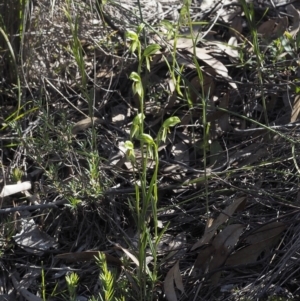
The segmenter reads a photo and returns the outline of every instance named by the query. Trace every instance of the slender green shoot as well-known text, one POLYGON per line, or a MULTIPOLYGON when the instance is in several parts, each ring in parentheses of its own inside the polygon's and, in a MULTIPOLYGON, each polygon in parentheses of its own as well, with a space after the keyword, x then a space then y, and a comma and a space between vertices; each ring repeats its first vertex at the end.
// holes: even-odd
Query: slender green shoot
POLYGON ((116 295, 116 277, 113 272, 109 269, 106 261, 106 257, 104 253, 99 252, 98 256, 94 258, 96 258, 96 262, 100 270, 99 279, 101 283, 101 292, 99 296, 101 300, 106 301, 112 301, 123 300, 123 298, 117 298, 116 295))
MULTIPOLYGON (((89 109, 89 115, 91 118, 94 117, 94 96, 89 93, 87 85, 88 79, 85 69, 86 70, 84 55, 84 51, 81 44, 78 34, 79 30, 79 17, 80 16, 76 15, 74 21, 71 12, 71 0, 66 0, 66 5, 64 8, 64 12, 69 22, 69 25, 71 30, 72 38, 70 43, 71 51, 77 64, 81 78, 80 88, 84 99, 87 100, 89 109)), ((92 146, 95 151, 97 149, 96 142, 96 132, 94 128, 93 118, 92 121, 92 125, 93 129, 92 134, 93 142, 92 146)))
POLYGON ((3 37, 7 45, 12 61, 12 66, 11 68, 15 70, 16 79, 17 95, 18 103, 16 115, 18 117, 20 112, 21 104, 21 94, 22 96, 21 89, 21 83, 19 75, 18 65, 13 48, 6 33, 5 32, 1 26, 0 29, 0 33, 3 37))
POLYGON ((77 299, 77 292, 76 294, 78 284, 79 282, 79 276, 74 272, 71 273, 65 277, 65 278, 67 285, 69 296, 69 300, 72 301, 76 301, 77 299))
POLYGON ((260 49, 259 38, 255 21, 255 15, 253 3, 247 4, 245 0, 241 0, 242 10, 243 8, 244 13, 249 25, 252 39, 253 49, 255 56, 257 64, 257 70, 262 101, 262 102, 264 117, 265 124, 268 126, 269 124, 269 120, 267 110, 265 93, 264 92, 263 78, 264 62, 264 55, 261 51, 260 49))
POLYGON ((167 133, 171 127, 176 125, 180 120, 176 117, 172 117, 165 121, 158 134, 156 139, 144 131, 144 89, 141 76, 142 74, 142 68, 145 64, 146 70, 150 71, 150 62, 151 56, 157 52, 160 47, 155 44, 147 46, 143 52, 142 50, 139 36, 144 26, 142 25, 138 27, 137 33, 130 31, 126 35, 131 41, 131 51, 136 52, 139 60, 137 72, 132 72, 130 78, 133 82, 132 86, 134 94, 136 94, 140 101, 139 111, 132 124, 130 135, 131 140, 126 142, 128 161, 129 159, 136 170, 140 180, 135 184, 135 199, 130 207, 135 209, 134 213, 139 235, 137 250, 138 265, 136 279, 139 290, 138 296, 139 300, 152 300, 153 296, 153 290, 158 278, 157 247, 162 235, 158 230, 157 211, 158 193, 157 189, 159 160, 158 147, 161 142, 165 141, 167 133), (139 140, 141 155, 141 166, 139 167, 137 163, 134 151, 134 143, 135 139, 139 140), (148 247, 153 258, 152 269, 149 268, 146 260, 147 254, 148 247), (150 230, 149 224, 151 218, 154 224, 153 234, 150 230), (152 162, 154 170, 148 169, 152 162))

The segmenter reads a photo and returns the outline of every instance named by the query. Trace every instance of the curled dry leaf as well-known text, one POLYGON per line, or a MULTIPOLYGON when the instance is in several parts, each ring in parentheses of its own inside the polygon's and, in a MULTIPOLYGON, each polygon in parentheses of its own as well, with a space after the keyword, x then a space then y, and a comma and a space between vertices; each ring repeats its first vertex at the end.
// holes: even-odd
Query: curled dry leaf
POLYGON ((166 297, 168 301, 177 301, 177 294, 176 294, 174 282, 175 282, 176 286, 176 288, 180 290, 182 294, 183 292, 184 294, 184 288, 182 280, 182 278, 179 267, 179 261, 177 261, 173 267, 169 270, 164 281, 164 292, 166 297))
POLYGON ((245 201, 246 203, 246 198, 244 197, 240 197, 242 198, 235 199, 232 204, 231 204, 225 208, 215 220, 211 219, 208 219, 203 237, 199 241, 194 244, 191 250, 193 250, 200 247, 205 244, 209 243, 215 234, 216 231, 219 227, 221 225, 229 219, 240 206, 244 206, 245 201))
MULTIPOLYGON (((241 15, 241 8, 237 7, 239 6, 226 7, 222 5, 227 4, 228 4, 232 2, 231 0, 223 0, 223 1, 218 3, 219 7, 214 7, 214 10, 218 9, 218 14, 222 20, 226 24, 228 24, 235 16, 240 15, 241 15)), ((208 2, 211 6, 213 2, 209 1, 202 1, 204 2, 208 2)), ((251 0, 246 0, 246 2, 253 1, 251 0)), ((211 7, 212 9, 212 6, 211 7)))

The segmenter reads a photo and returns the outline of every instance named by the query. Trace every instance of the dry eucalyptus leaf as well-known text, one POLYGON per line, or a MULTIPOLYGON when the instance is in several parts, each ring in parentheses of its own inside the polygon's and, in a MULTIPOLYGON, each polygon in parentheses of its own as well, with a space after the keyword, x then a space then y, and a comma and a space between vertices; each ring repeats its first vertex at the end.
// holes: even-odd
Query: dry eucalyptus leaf
POLYGON ((276 20, 272 19, 268 19, 270 20, 266 21, 259 26, 257 30, 257 33, 261 35, 263 38, 267 39, 271 39, 272 34, 274 29, 276 25, 276 20))
POLYGON ((167 79, 167 84, 169 88, 169 90, 172 94, 174 92, 176 88, 174 82, 175 81, 171 78, 169 79, 167 79))
MULTIPOLYGON (((225 262, 229 255, 233 249, 239 238, 244 229, 244 225, 240 224, 233 224, 228 226, 221 232, 216 236, 212 243, 215 250, 214 254, 209 266, 209 271, 213 271, 222 266, 225 262)), ((221 274, 221 272, 214 273, 211 278, 211 281, 213 285, 217 284, 221 274)))
MULTIPOLYGON (((227 24, 236 16, 239 15, 241 15, 241 8, 237 6, 235 6, 229 7, 231 6, 228 6, 232 4, 232 0, 224 0, 221 2, 219 2, 220 7, 219 5, 218 14, 219 14, 221 19, 227 24), (223 6, 227 4, 227 6, 225 7, 223 6)), ((252 1, 254 0, 250 0, 252 1)), ((212 1, 211 3, 213 3, 212 1)), ((217 1, 216 2, 217 4, 217 1)))
POLYGON ((222 155, 221 154, 223 153, 223 149, 221 145, 218 140, 214 140, 210 145, 210 158, 209 156, 210 165, 214 165, 212 166, 218 165, 218 161, 224 159, 222 155))
MULTIPOLYGON (((224 77, 224 78, 228 78, 228 70, 223 63, 213 57, 210 53, 210 51, 203 48, 196 48, 195 51, 197 58, 198 58, 206 63, 214 69, 216 73, 224 77)), ((194 54, 194 50, 195 49, 191 48, 186 49, 192 54, 194 54)))
POLYGON ((92 126, 92 124, 97 124, 104 123, 104 121, 97 117, 93 117, 93 118, 88 117, 78 122, 73 126, 72 130, 72 134, 75 135, 79 132, 84 130, 92 126))
POLYGON ((219 49, 228 55, 232 62, 232 63, 236 62, 236 59, 239 58, 239 54, 237 50, 235 48, 238 46, 236 37, 231 37, 228 42, 227 44, 222 42, 217 41, 209 42, 208 45, 213 45, 218 47, 218 49, 219 49))
POLYGON ((228 46, 225 51, 228 55, 231 62, 231 63, 235 63, 239 57, 239 53, 237 49, 236 49, 238 45, 238 42, 236 37, 231 37, 228 42, 228 46))
POLYGON ((172 148, 171 152, 174 156, 174 159, 177 161, 183 162, 184 163, 188 165, 189 165, 190 158, 189 157, 189 149, 187 145, 182 141, 180 141, 172 146, 172 148))
MULTIPOLYGON (((221 133, 228 132, 231 130, 231 126, 229 123, 229 115, 228 113, 223 111, 218 111, 223 113, 218 119, 216 123, 216 129, 218 133, 221 133)), ((230 96, 229 93, 225 93, 219 98, 218 103, 219 101, 219 108, 228 109, 229 105, 229 100, 230 96)))
POLYGON ((231 155, 231 165, 237 167, 243 167, 248 161, 246 160, 252 160, 250 156, 254 156, 257 152, 259 158, 262 154, 260 150, 262 147, 264 151, 263 153, 265 154, 266 152, 266 150, 264 146, 263 147, 261 143, 253 143, 240 150, 237 151, 231 155))
POLYGON ((193 273, 195 277, 199 277, 199 278, 205 273, 208 268, 211 258, 215 251, 215 249, 213 245, 208 245, 198 251, 198 255, 194 265, 194 271, 193 273))
POLYGON ((29 253, 35 254, 41 256, 43 255, 45 251, 49 250, 51 248, 56 248, 58 245, 54 238, 50 237, 47 233, 43 232, 35 223, 33 219, 23 218, 25 219, 21 219, 21 232, 13 236, 14 241, 17 245, 25 250, 29 253))
POLYGON ((290 31, 290 34, 294 37, 296 36, 299 30, 300 24, 300 14, 298 10, 291 4, 287 6, 286 5, 286 9, 287 13, 293 16, 293 25, 290 31))
POLYGON ((276 19, 271 19, 267 21, 260 25, 257 31, 263 38, 270 41, 270 40, 275 39, 283 35, 283 34, 287 28, 288 24, 288 19, 286 16, 281 18, 279 17, 276 19))
MULTIPOLYGON (((221 76, 228 80, 230 86, 234 88, 235 89, 237 89, 237 85, 235 83, 231 82, 231 78, 228 74, 228 70, 225 65, 215 58, 210 54, 212 51, 202 48, 195 48, 195 53, 198 59, 202 60, 203 61, 208 65, 213 68, 216 73, 221 76)), ((187 48, 186 50, 192 54, 193 56, 194 52, 193 46, 192 48, 187 48)))
POLYGON ((179 261, 177 261, 175 265, 169 270, 164 281, 164 289, 165 295, 168 301, 177 301, 177 294, 176 294, 174 282, 175 282, 177 289, 179 289, 183 294, 184 292, 184 288, 183 286, 181 274, 179 268, 179 261))
MULTIPOLYGON (((199 93, 201 96, 201 92, 200 92, 202 87, 201 86, 200 81, 198 76, 196 76, 192 78, 190 82, 191 89, 190 90, 190 96, 191 100, 195 105, 197 102, 199 93)), ((203 76, 205 76, 204 73, 203 76)))
POLYGON ((37 296, 30 292, 23 286, 21 282, 18 282, 15 276, 13 275, 11 275, 11 278, 14 286, 17 291, 22 295, 25 300, 30 301, 43 301, 43 299, 37 296))
POLYGON ((215 220, 209 219, 207 222, 205 230, 203 237, 199 241, 194 244, 191 250, 193 250, 200 247, 205 244, 209 243, 215 234, 216 231, 219 227, 221 225, 227 221, 234 213, 240 206, 243 206, 243 204, 246 200, 246 197, 240 197, 242 198, 235 199, 230 205, 225 208, 215 220))
MULTIPOLYGON (((292 3, 297 1, 299 0, 272 0, 272 1, 276 8, 277 7, 287 5, 287 4, 292 3)), ((267 3, 270 1, 264 1, 267 3)), ((264 2, 263 0, 262 2, 264 2)))
POLYGON ((213 259, 210 265, 210 271, 219 267, 224 263, 227 257, 233 249, 244 229, 244 225, 240 224, 235 224, 227 226, 222 232, 221 232, 216 236, 212 243, 212 245, 215 249, 216 250, 213 256, 213 259))
POLYGON ((174 267, 174 272, 173 272, 175 284, 178 290, 179 289, 183 295, 184 291, 184 288, 182 280, 182 278, 179 267, 179 262, 178 260, 174 267))
POLYGON ((290 122, 292 123, 298 120, 299 120, 300 114, 300 95, 295 95, 294 102, 292 108, 291 117, 290 122))
POLYGON ((118 258, 106 253, 102 251, 83 251, 84 252, 70 253, 65 253, 54 256, 56 257, 54 258, 66 260, 68 262, 90 261, 95 261, 96 257, 98 257, 99 253, 100 252, 104 253, 106 260, 108 264, 118 266, 122 266, 122 261, 118 258))
POLYGON ((267 105, 267 111, 271 111, 274 110, 275 107, 279 98, 279 95, 274 93, 270 93, 272 94, 269 94, 269 96, 267 100, 266 107, 267 105))
MULTIPOLYGON (((239 167, 248 166, 254 166, 256 162, 261 162, 261 159, 267 155, 267 149, 263 147, 260 146, 262 145, 259 145, 256 150, 255 150, 250 154, 241 160, 240 161, 236 166, 241 166, 239 167)), ((267 137, 266 138, 267 140, 267 137)))
MULTIPOLYGON (((287 16, 285 16, 281 18, 280 17, 276 20, 278 21, 276 26, 273 31, 273 38, 277 38, 282 36, 286 30, 288 26, 288 20, 287 16)), ((298 25, 299 27, 299 24, 298 25)))
POLYGON ((168 249, 168 253, 165 259, 166 260, 170 259, 174 260, 178 259, 186 253, 186 233, 184 232, 182 232, 180 233, 174 237, 173 237, 169 243, 168 249))
POLYGON ((169 234, 163 234, 163 235, 159 241, 157 247, 157 252, 161 255, 167 254, 171 248, 171 244, 172 244, 174 238, 173 235, 169 234))
POLYGON ((16 288, 18 291, 20 287, 21 288, 26 289, 30 288, 30 286, 36 282, 36 278, 40 277, 41 273, 41 268, 36 267, 34 268, 28 267, 28 270, 26 274, 22 276, 22 278, 16 288))
POLYGON ((230 29, 231 34, 233 35, 239 40, 241 39, 241 35, 243 28, 243 18, 240 16, 235 16, 232 20, 231 26, 230 29))
POLYGON ((139 261, 137 257, 129 250, 125 248, 124 248, 120 245, 116 243, 116 245, 115 243, 116 248, 121 249, 132 261, 138 268, 139 266, 139 261))
POLYGON ((174 267, 172 267, 168 272, 164 281, 164 292, 166 297, 168 301, 176 301, 178 300, 177 297, 174 284, 174 270, 173 272, 174 267))
POLYGON ((215 93, 216 81, 214 80, 214 76, 216 76, 216 73, 214 69, 210 67, 204 67, 203 70, 203 82, 201 86, 201 84, 198 76, 196 76, 190 81, 191 89, 190 88, 191 99, 193 103, 197 103, 198 95, 200 94, 201 96, 201 91, 203 88, 204 95, 208 97, 209 99, 215 93))
MULTIPOLYGON (((194 44, 192 39, 190 38, 178 38, 176 41, 176 49, 183 49, 193 47, 194 44)), ((175 42, 174 40, 170 40, 169 43, 173 48, 175 42)))
MULTIPOLYGON (((192 37, 194 40, 196 44, 200 39, 201 37, 201 33, 202 25, 200 24, 193 24, 192 22, 191 27, 193 28, 190 28, 190 26, 185 27, 181 28, 180 32, 182 36, 189 37, 192 41, 192 37)), ((207 36, 206 34, 206 38, 207 40, 207 36)))
POLYGON ((214 8, 214 1, 208 0, 203 0, 198 2, 200 2, 200 9, 203 11, 208 10, 214 8))
POLYGON ((264 251, 267 246, 268 248, 268 244, 273 245, 273 237, 272 239, 266 242, 267 243, 266 245, 260 244, 254 244, 246 247, 237 251, 229 257, 226 261, 225 265, 228 266, 235 266, 248 264, 255 263, 260 254, 264 251))
POLYGON ((237 251, 228 258, 226 262, 226 266, 235 266, 248 264, 255 263, 260 255, 265 251, 269 251, 277 242, 280 237, 282 232, 286 229, 286 224, 278 222, 274 222, 266 225, 260 228, 250 235, 245 240, 249 245, 237 251))
MULTIPOLYGON (((195 66, 193 62, 192 61, 192 60, 184 58, 185 57, 179 56, 177 54, 176 58, 176 62, 181 66, 182 65, 189 68, 194 69, 195 69, 195 66)), ((167 59, 169 63, 173 61, 173 57, 171 55, 167 57, 167 59)))
POLYGON ((245 239, 246 242, 250 244, 257 243, 264 243, 264 241, 272 237, 276 237, 282 233, 286 228, 286 224, 282 222, 273 222, 260 227, 245 239))

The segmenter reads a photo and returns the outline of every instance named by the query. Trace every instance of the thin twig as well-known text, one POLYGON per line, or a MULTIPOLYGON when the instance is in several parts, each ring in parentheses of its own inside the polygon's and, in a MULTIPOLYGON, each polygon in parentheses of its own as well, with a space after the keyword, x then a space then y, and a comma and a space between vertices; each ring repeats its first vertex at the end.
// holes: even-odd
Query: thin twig
POLYGON ((45 204, 35 205, 31 205, 12 207, 10 208, 0 209, 0 214, 6 214, 18 211, 34 210, 39 209, 55 208, 59 205, 62 205, 68 203, 68 201, 66 200, 61 200, 54 202, 45 204))

